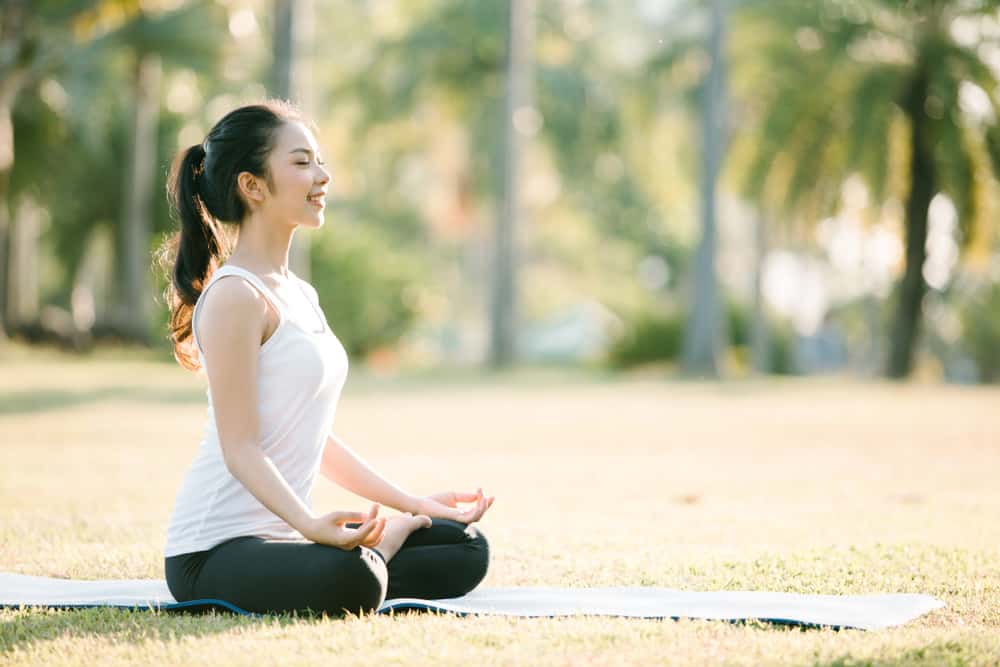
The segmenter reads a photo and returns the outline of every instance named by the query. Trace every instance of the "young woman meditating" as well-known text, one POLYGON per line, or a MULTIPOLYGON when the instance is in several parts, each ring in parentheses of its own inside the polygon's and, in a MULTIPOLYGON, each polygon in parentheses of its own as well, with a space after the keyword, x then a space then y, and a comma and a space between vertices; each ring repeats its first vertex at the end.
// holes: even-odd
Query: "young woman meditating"
POLYGON ((199 451, 181 486, 170 521, 165 548, 165 579, 177 601, 216 597, 253 612, 313 611, 334 614, 374 611, 387 597, 443 598, 463 595, 483 580, 488 564, 488 542, 472 525, 494 502, 482 493, 447 492, 420 498, 405 492, 374 471, 330 430, 348 370, 347 353, 328 325, 313 287, 288 270, 289 245, 297 228, 321 228, 329 179, 313 133, 292 105, 273 101, 236 109, 217 122, 203 142, 186 150, 176 159, 167 189, 181 227, 165 249, 173 264, 169 296, 171 334, 177 360, 188 369, 204 368, 208 381, 208 415, 199 451), (318 472, 348 490, 376 502, 368 512, 336 511, 317 516, 311 509, 310 492, 318 472), (238 226, 237 240, 230 250, 222 223, 238 226), (388 518, 380 516, 380 503, 401 512, 388 518))

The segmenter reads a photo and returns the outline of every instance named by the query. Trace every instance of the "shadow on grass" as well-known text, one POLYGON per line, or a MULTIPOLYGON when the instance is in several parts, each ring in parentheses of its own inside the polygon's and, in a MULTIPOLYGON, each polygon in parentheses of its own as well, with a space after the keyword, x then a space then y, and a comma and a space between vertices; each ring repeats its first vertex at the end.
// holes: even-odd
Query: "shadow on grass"
POLYGON ((186 404, 199 404, 206 401, 204 389, 169 389, 135 386, 109 386, 86 391, 76 391, 60 389, 50 389, 0 394, 0 415, 30 414, 95 403, 107 400, 122 400, 145 403, 186 404))
POLYGON ((215 611, 191 613, 137 610, 104 607, 100 608, 70 609, 27 608, 17 610, 0 610, 0 656, 29 649, 32 645, 60 638, 108 637, 115 641, 136 644, 150 640, 173 641, 185 637, 202 637, 222 633, 235 628, 262 628, 302 623, 318 623, 336 618, 320 615, 290 615, 246 616, 215 611))

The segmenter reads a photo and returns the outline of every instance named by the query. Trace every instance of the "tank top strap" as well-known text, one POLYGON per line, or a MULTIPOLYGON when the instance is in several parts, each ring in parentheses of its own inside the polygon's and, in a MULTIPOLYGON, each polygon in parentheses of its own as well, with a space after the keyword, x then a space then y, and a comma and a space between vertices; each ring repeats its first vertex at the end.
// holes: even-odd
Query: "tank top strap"
POLYGON ((281 318, 284 319, 285 315, 282 301, 277 298, 270 288, 268 288, 258 276, 250 271, 237 266, 225 264, 213 273, 210 283, 214 283, 216 279, 220 278, 227 275, 236 275, 245 279, 253 285, 271 304, 276 310, 281 318))
MULTIPOLYGON (((225 264, 215 270, 208 282, 203 289, 201 295, 203 296, 216 281, 225 276, 234 275, 243 278, 252 284, 267 300, 277 312, 279 317, 279 327, 286 318, 282 303, 257 275, 247 270, 237 266, 225 264)), ((200 297, 194 307, 192 315, 192 336, 198 352, 203 353, 198 339, 196 327, 201 303, 200 297)))

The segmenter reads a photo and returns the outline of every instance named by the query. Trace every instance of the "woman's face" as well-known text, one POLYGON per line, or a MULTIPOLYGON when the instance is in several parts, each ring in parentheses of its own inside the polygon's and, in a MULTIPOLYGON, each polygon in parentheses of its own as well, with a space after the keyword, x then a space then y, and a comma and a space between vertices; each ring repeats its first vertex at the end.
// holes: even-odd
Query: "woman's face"
POLYGON ((330 177, 325 168, 316 140, 309 128, 299 122, 289 121, 280 126, 276 131, 275 144, 268 158, 268 166, 271 179, 271 186, 262 207, 265 213, 292 225, 299 225, 317 229, 323 225, 326 191, 330 177))

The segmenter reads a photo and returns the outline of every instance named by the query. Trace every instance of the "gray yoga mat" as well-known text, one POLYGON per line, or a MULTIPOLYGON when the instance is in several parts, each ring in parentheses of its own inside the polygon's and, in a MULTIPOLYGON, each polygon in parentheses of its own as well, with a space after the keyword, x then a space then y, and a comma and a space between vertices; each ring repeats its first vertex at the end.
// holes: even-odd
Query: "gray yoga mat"
MULTIPOLYGON (((904 624, 926 613, 944 606, 944 602, 928 595, 914 594, 832 595, 734 591, 697 592, 651 587, 617 587, 609 588, 481 588, 463 597, 443 600, 401 599, 387 600, 378 612, 421 610, 470 615, 482 614, 531 617, 546 617, 576 615, 600 615, 642 618, 685 618, 736 621, 755 619, 783 624, 876 630, 904 624)), ((242 615, 250 613, 224 600, 205 599, 178 603, 171 595, 163 580, 70 580, 0 572, 0 607, 39 606, 60 608, 117 607, 136 609, 180 610, 225 609, 242 615)))

